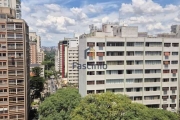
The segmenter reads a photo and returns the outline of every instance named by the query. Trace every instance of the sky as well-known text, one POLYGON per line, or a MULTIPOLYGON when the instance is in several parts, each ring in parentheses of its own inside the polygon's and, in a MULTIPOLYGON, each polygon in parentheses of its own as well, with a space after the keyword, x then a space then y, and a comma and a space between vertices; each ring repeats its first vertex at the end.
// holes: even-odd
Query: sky
POLYGON ((101 28, 102 23, 112 23, 117 22, 121 25, 124 24, 130 26, 130 25, 134 26, 138 26, 140 32, 148 32, 149 34, 164 33, 170 32, 170 26, 176 24, 180 24, 180 0, 22 0, 21 6, 22 8, 22 19, 26 19, 25 20, 29 26, 30 32, 37 32, 38 35, 41 36, 42 46, 57 46, 58 42, 64 39, 64 37, 72 37, 76 34, 80 35, 84 33, 89 33, 89 25, 93 24, 101 28))

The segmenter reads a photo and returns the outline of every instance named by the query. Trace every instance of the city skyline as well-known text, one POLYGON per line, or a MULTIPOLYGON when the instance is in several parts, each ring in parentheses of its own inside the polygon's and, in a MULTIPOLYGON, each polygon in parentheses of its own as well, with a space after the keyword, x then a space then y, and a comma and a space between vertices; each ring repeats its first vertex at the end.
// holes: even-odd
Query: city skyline
POLYGON ((151 34, 159 32, 169 32, 170 26, 174 24, 179 24, 180 20, 179 11, 178 11, 180 3, 178 0, 170 0, 172 1, 164 0, 124 0, 122 1, 112 0, 109 2, 106 0, 95 2, 97 1, 83 1, 71 0, 63 2, 64 1, 59 1, 55 0, 51 1, 47 0, 42 1, 30 0, 32 1, 22 0, 22 18, 25 19, 30 27, 30 32, 37 32, 38 35, 42 36, 42 46, 52 46, 57 45, 57 43, 65 37, 73 37, 73 33, 79 33, 79 35, 83 33, 88 33, 88 26, 93 23, 97 26, 99 26, 103 23, 112 22, 119 22, 119 18, 122 25, 124 23, 126 24, 139 26, 139 30, 151 33, 151 34))

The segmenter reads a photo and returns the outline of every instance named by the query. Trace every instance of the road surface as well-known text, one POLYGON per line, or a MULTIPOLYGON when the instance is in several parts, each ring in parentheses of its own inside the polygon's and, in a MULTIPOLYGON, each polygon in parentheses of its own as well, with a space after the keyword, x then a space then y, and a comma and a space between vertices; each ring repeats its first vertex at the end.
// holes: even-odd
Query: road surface
POLYGON ((56 80, 51 78, 48 80, 48 89, 51 94, 55 93, 57 90, 57 88, 54 81, 56 80))

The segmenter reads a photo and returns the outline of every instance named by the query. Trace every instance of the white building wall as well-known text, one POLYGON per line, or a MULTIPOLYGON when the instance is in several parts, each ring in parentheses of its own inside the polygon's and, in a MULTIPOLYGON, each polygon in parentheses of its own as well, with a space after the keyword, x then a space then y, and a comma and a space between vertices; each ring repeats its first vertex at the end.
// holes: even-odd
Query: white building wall
POLYGON ((83 64, 87 64, 87 62, 100 62, 104 61, 107 65, 107 61, 121 61, 125 63, 121 65, 108 65, 108 68, 106 70, 102 69, 90 69, 92 70, 84 69, 79 69, 79 91, 82 96, 87 95, 87 90, 94 90, 96 94, 98 90, 102 90, 105 92, 109 89, 114 89, 116 93, 120 93, 128 95, 130 98, 136 102, 145 104, 146 105, 158 105, 161 109, 163 104, 168 104, 167 110, 175 110, 179 109, 179 91, 178 82, 179 76, 178 72, 172 75, 171 70, 176 69, 179 71, 179 64, 171 64, 173 60, 179 62, 179 53, 180 47, 173 47, 172 48, 172 44, 176 43, 180 44, 180 39, 174 38, 132 38, 110 37, 90 37, 86 38, 80 38, 79 51, 79 63, 83 64), (87 46, 87 42, 95 42, 95 52, 105 52, 105 56, 100 58, 95 53, 95 59, 92 60, 91 57, 87 57, 87 59, 84 59, 84 50, 88 48, 87 46), (116 52, 124 52, 124 55, 120 56, 107 56, 107 51, 116 52), (107 42, 124 42, 124 46, 107 46, 107 42), (158 82, 144 82, 149 78, 157 78, 161 80, 158 82), (108 74, 108 70, 119 70, 123 71, 123 74, 118 74, 112 71, 112 74, 108 74), (98 42, 102 42, 106 43, 104 47, 100 49, 96 44, 98 42), (97 85, 96 83, 99 80, 104 80, 105 84, 97 85), (87 75, 87 71, 94 71, 96 75, 87 75), (94 85, 87 85, 87 81, 94 81, 95 83, 94 85), (105 75, 97 75, 97 71, 103 71, 105 75), (167 86, 169 89, 166 94, 162 89, 167 86), (170 56, 168 58, 163 54, 166 52, 170 52, 170 56), (171 47, 164 47, 164 43, 170 43, 171 47), (170 61, 170 65, 164 65, 164 61, 170 61), (176 94, 176 99, 172 101, 171 96, 176 94), (127 44, 132 42, 136 45, 133 46, 128 46, 127 44), (130 65, 126 62, 132 61, 135 63, 132 65, 130 65), (176 107, 172 109, 170 105, 175 103, 176 107), (155 62, 152 63, 153 60, 162 61, 158 64, 155 62), (175 87, 178 89, 172 92, 171 87, 175 87), (163 73, 163 70, 169 70, 169 73, 163 73), (168 96, 167 100, 162 99, 163 96, 168 96), (130 74, 127 74, 128 70, 134 71, 130 74), (128 88, 132 88, 131 92, 127 92, 128 88), (134 55, 129 55, 128 52, 133 52, 134 55), (140 82, 134 82, 139 79, 143 80, 140 82), (114 83, 114 81, 118 79, 119 81, 118 83, 114 83), (162 81, 167 78, 169 82, 162 81), (148 42, 154 43, 148 46, 148 42), (176 77, 177 81, 171 81, 176 77), (159 41, 161 45, 155 44, 159 41), (158 51, 162 54, 158 55, 157 51, 158 51), (171 55, 176 53, 177 51, 178 55, 171 55), (146 73, 149 69, 151 73, 146 73), (160 96, 157 100, 155 96, 160 96), (136 100, 141 98, 139 97, 143 98, 140 100, 136 100), (152 54, 153 51, 156 54, 152 54), (106 81, 112 81, 110 83, 106 81), (145 90, 149 88, 149 91, 145 90), (143 54, 140 53, 143 52, 143 54), (156 89, 156 91, 153 90, 156 89))
MULTIPOLYGON (((87 70, 81 69, 79 69, 79 93, 83 96, 87 95, 87 70)), ((85 50, 87 47, 87 42, 85 41, 88 41, 84 38, 80 38, 79 41, 80 45, 79 43, 79 64, 87 64, 85 57, 85 50)))

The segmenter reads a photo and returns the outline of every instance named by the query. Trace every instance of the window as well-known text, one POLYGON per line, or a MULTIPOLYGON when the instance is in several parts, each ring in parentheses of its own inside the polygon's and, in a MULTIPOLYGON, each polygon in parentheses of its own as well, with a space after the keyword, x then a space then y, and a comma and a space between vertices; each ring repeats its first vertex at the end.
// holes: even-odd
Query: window
POLYGON ((105 43, 101 42, 103 43, 100 42, 95 44, 97 45, 95 46, 104 47, 105 45, 105 43))
POLYGON ((135 51, 135 56, 143 56, 143 51, 135 51))
POLYGON ((171 71, 167 70, 163 70, 163 73, 169 73, 171 71))
POLYGON ((93 71, 87 71, 87 75, 95 75, 95 72, 93 71))
POLYGON ((124 46, 124 42, 107 42, 107 46, 124 46))
POLYGON ((169 82, 169 79, 167 78, 162 80, 164 81, 162 82, 169 82))
POLYGON ((96 83, 97 85, 101 84, 105 84, 104 80, 97 80, 96 83))
POLYGON ((171 78, 171 82, 177 82, 177 78, 171 78))
POLYGON ((124 80, 122 79, 107 79, 106 82, 108 84, 119 84, 124 83, 124 80))
POLYGON ((161 56, 161 51, 146 51, 145 54, 147 56, 161 56))
POLYGON ((161 47, 162 45, 162 43, 160 42, 146 42, 146 47, 161 47))
POLYGON ((134 46, 134 42, 127 42, 127 46, 134 46))
POLYGON ((171 43, 164 43, 164 47, 171 47, 171 43))
POLYGON ((126 83, 134 83, 134 80, 132 79, 126 79, 126 83))
POLYGON ((172 56, 173 54, 174 56, 179 54, 177 53, 179 52, 172 52, 172 56))
POLYGON ((154 65, 161 64, 161 60, 147 60, 146 59, 145 64, 150 65, 154 65))
POLYGON ((94 85, 94 81, 87 81, 87 85, 94 85))
POLYGON ((178 64, 178 61, 171 61, 171 64, 178 64))
POLYGON ((175 47, 179 47, 179 43, 172 43, 172 46, 175 47))

